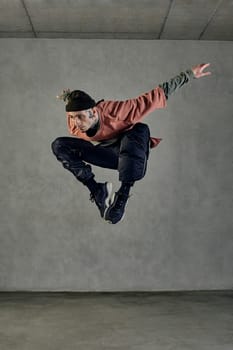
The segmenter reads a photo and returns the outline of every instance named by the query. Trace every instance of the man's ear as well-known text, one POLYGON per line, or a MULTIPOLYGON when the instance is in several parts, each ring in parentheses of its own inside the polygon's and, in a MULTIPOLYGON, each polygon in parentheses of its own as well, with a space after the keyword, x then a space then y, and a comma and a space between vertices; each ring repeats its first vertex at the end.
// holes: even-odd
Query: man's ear
POLYGON ((94 107, 93 109, 93 113, 96 118, 98 118, 98 113, 96 109, 94 107))
POLYGON ((93 119, 94 117, 94 113, 93 109, 88 109, 86 112, 88 116, 89 119, 93 119))

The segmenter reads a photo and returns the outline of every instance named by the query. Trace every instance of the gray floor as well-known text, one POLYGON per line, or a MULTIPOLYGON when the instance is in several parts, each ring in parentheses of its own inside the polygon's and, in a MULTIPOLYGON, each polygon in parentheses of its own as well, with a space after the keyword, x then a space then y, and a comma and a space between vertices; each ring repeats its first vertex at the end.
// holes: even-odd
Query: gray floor
POLYGON ((221 291, 221 292, 153 293, 6 293, 0 293, 0 350, 7 350, 13 349, 22 350, 61 350, 98 350, 171 350, 175 349, 184 350, 194 349, 201 350, 233 350, 233 291, 221 291))

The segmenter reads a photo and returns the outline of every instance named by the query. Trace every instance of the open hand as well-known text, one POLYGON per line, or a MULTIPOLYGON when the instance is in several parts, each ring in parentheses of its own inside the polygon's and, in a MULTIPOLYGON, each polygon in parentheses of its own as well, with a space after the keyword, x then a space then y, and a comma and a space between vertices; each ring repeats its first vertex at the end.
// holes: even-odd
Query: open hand
POLYGON ((194 74, 195 78, 199 78, 204 76, 211 75, 211 72, 207 71, 209 72, 204 72, 202 71, 210 65, 210 63, 206 63, 208 64, 200 64, 192 68, 192 70, 194 74))

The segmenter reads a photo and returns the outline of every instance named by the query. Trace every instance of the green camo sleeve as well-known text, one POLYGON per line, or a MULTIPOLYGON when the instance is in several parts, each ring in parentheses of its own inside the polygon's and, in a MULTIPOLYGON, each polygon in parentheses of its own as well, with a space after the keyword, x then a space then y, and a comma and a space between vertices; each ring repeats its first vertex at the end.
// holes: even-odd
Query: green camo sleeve
POLYGON ((190 69, 189 69, 184 72, 182 72, 178 75, 167 82, 165 82, 159 85, 164 91, 166 98, 167 100, 168 98, 168 96, 175 92, 175 91, 189 81, 190 81, 191 78, 195 78, 194 75, 193 71, 190 69))

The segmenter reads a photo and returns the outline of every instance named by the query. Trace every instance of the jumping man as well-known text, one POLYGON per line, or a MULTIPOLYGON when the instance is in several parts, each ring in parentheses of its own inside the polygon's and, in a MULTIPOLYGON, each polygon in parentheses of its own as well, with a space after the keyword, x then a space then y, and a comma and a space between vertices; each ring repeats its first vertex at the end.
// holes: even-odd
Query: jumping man
POLYGON ((122 101, 109 100, 96 102, 86 93, 80 90, 64 90, 62 95, 57 97, 65 101, 66 115, 69 133, 76 137, 58 137, 52 144, 52 150, 56 157, 62 164, 64 168, 68 170, 82 183, 89 189, 91 200, 96 203, 102 217, 107 221, 113 224, 117 223, 123 218, 130 191, 134 184, 145 176, 150 148, 156 147, 161 140, 150 136, 149 127, 140 121, 147 115, 157 109, 165 108, 168 96, 193 78, 199 78, 212 74, 204 71, 210 64, 198 65, 181 73, 167 82, 160 84, 154 89, 135 98, 122 101), (112 195, 112 186, 111 182, 100 183, 96 181, 90 164, 104 168, 115 169, 119 172, 120 189, 112 195))

